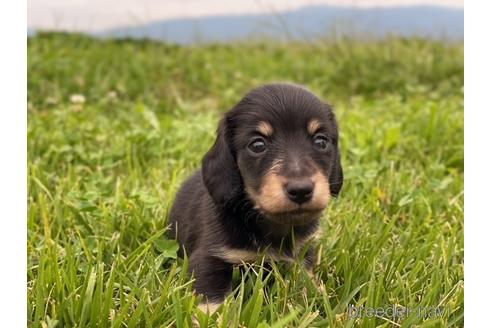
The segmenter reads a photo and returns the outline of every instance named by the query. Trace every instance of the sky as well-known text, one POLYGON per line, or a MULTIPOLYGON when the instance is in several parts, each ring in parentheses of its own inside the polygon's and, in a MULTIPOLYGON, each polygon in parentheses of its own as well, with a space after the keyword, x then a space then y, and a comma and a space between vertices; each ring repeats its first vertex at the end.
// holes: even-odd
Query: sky
POLYGON ((325 4, 329 5, 353 7, 376 7, 424 5, 454 7, 463 8, 463 0, 311 0, 176 0, 29 0, 28 5, 28 28, 41 29, 94 32, 101 31, 117 27, 133 26, 166 19, 189 17, 198 17, 214 15, 227 15, 250 14, 270 12, 281 12, 296 9, 304 6, 325 4))

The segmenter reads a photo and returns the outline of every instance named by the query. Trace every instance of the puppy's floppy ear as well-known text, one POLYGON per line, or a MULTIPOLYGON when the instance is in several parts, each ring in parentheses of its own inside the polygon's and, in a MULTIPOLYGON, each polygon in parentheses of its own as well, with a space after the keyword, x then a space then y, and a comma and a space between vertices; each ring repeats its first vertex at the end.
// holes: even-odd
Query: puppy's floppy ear
POLYGON ((231 132, 229 128, 226 115, 221 121, 217 133, 217 137, 213 146, 204 157, 202 163, 202 177, 206 187, 216 204, 222 206, 239 194, 241 189, 241 179, 236 161, 231 151, 231 132))
POLYGON ((326 103, 324 105, 326 106, 329 114, 329 120, 336 135, 335 137, 336 141, 334 145, 334 150, 331 162, 329 176, 330 193, 334 197, 338 196, 339 193, 342 188, 343 184, 343 170, 341 165, 340 152, 338 145, 338 137, 339 131, 338 124, 335 117, 332 106, 326 103))
POLYGON ((335 150, 331 165, 331 167, 329 177, 330 192, 332 196, 336 197, 339 193, 342 187, 343 183, 343 170, 341 165, 340 154, 339 150, 337 145, 335 150))

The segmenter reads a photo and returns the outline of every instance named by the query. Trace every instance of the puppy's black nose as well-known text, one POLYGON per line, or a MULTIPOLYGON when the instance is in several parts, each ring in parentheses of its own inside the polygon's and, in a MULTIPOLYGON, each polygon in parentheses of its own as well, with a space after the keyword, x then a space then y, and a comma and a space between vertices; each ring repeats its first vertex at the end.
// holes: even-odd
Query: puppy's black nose
POLYGON ((314 188, 314 183, 310 180, 307 179, 303 180, 296 180, 290 181, 285 185, 285 189, 286 193, 290 200, 296 203, 301 204, 309 201, 312 197, 314 188))

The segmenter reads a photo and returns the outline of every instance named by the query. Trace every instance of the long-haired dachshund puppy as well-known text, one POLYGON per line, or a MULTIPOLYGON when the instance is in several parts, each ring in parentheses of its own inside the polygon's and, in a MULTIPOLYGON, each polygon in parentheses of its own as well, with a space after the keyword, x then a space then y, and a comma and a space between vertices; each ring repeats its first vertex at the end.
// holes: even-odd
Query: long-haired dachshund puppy
MULTIPOLYGON (((195 292, 205 295, 207 310, 214 311, 231 290, 233 265, 245 262, 254 262, 262 252, 273 260, 293 260, 318 229, 320 217, 331 197, 339 194, 343 181, 343 176, 338 147, 338 129, 334 115, 330 107, 304 88, 296 85, 279 83, 261 86, 251 91, 234 107, 225 114, 219 125, 215 143, 203 159, 202 167, 186 181, 177 195, 170 216, 170 234, 181 244, 180 255, 184 252, 189 256, 190 270, 195 276, 195 292)), ((309 270, 313 264, 313 250, 308 246, 303 260, 309 270)))

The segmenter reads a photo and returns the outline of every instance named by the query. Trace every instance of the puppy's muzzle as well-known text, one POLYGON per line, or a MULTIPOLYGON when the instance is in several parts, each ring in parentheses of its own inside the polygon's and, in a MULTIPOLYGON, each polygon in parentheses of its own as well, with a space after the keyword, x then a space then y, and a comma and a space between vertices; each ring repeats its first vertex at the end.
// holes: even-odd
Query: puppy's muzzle
POLYGON ((284 186, 284 191, 286 195, 291 201, 300 205, 304 203, 308 202, 312 199, 313 195, 314 187, 314 182, 310 179, 297 179, 295 180, 291 180, 287 182, 284 186))

